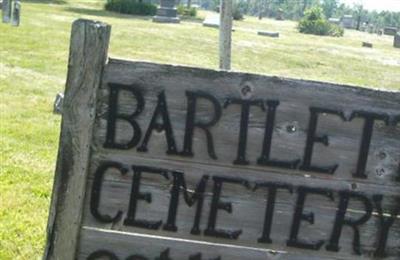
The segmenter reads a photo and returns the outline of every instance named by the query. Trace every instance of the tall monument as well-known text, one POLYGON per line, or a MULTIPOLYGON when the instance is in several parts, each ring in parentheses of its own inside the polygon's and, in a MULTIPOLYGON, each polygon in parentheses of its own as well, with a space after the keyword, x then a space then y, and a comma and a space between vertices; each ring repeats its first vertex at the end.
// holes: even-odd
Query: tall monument
POLYGON ((153 22, 164 23, 179 23, 180 21, 179 17, 177 15, 177 10, 175 7, 175 0, 161 0, 160 5, 155 16, 153 18, 153 22))

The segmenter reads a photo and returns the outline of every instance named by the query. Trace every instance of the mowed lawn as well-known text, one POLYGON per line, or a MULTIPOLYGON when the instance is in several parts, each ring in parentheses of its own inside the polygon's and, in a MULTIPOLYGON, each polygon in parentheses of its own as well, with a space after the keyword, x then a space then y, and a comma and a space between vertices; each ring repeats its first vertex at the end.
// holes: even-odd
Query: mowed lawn
MULTIPOLYGON (((104 1, 95 0, 65 1, 23 1, 21 26, 17 28, 4 24, 0 24, 0 186, 0 259, 37 259, 41 257, 45 240, 45 233, 58 141, 60 116, 52 114, 52 105, 56 93, 63 90, 66 74, 71 23, 80 17, 104 21, 112 25, 112 34, 110 50, 110 56, 212 68, 218 68, 218 33, 216 29, 203 27, 197 21, 184 21, 178 25, 154 24, 150 18, 119 15, 101 10, 104 1)), ((296 23, 288 21, 282 22, 266 19, 247 18, 243 21, 235 22, 236 30, 233 34, 233 70, 333 82, 400 91, 400 49, 393 49, 393 37, 375 35, 347 30, 344 38, 320 37, 296 33, 296 23), (278 39, 256 36, 257 30, 279 31, 282 36, 278 39), (368 41, 374 44, 373 49, 361 48, 361 41, 368 41)), ((205 17, 208 13, 200 11, 200 16, 205 17)))

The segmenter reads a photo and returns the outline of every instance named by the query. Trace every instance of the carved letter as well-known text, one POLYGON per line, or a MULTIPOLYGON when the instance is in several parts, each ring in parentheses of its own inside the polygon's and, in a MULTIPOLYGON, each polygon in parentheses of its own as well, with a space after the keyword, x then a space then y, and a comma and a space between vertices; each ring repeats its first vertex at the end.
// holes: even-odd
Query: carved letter
MULTIPOLYGON (((380 227, 378 239, 378 245, 376 250, 374 254, 374 256, 379 257, 384 257, 386 256, 385 252, 387 240, 389 234, 389 230, 400 213, 400 205, 398 202, 395 209, 391 211, 389 217, 385 216, 382 207, 381 203, 382 203, 383 196, 381 195, 373 195, 373 200, 376 206, 377 210, 378 210, 380 227)), ((399 197, 398 200, 400 201, 399 197)))
POLYGON ((160 257, 155 258, 155 260, 172 260, 169 255, 169 253, 170 249, 168 247, 167 249, 162 252, 161 251, 160 257))
POLYGON ((309 243, 298 239, 298 235, 301 221, 304 220, 310 223, 310 224, 314 224, 314 213, 312 212, 303 213, 304 205, 307 194, 317 194, 327 196, 330 200, 334 200, 333 196, 332 191, 322 188, 313 188, 301 186, 298 189, 298 197, 294 214, 293 219, 289 240, 287 242, 287 246, 292 247, 315 250, 319 250, 323 244, 325 240, 319 240, 315 242, 309 243))
POLYGON ((105 250, 101 250, 91 253, 87 258, 87 260, 94 260, 103 259, 105 257, 110 260, 118 260, 118 257, 113 253, 109 251, 105 250))
POLYGON ((118 211, 114 217, 110 217, 109 215, 103 215, 99 212, 99 208, 101 193, 102 184, 104 175, 108 169, 113 168, 117 169, 123 176, 129 171, 121 165, 123 164, 115 162, 103 162, 98 168, 95 173, 94 179, 92 187, 90 203, 90 210, 92 215, 99 221, 105 223, 110 223, 119 221, 122 215, 122 211, 118 211))
POLYGON ((366 118, 365 119, 362 136, 360 144, 359 154, 356 171, 353 175, 353 177, 360 178, 367 178, 365 172, 368 159, 369 149, 372 137, 374 124, 375 120, 384 120, 388 125, 388 116, 386 115, 379 114, 368 112, 356 111, 352 113, 351 119, 358 117, 366 118))
POLYGON ((109 83, 110 90, 109 99, 109 106, 107 126, 106 140, 104 144, 104 148, 128 149, 132 148, 136 146, 140 140, 141 136, 141 130, 139 124, 133 119, 141 113, 144 107, 144 100, 142 94, 138 89, 132 88, 132 86, 124 85, 109 83), (136 110, 130 115, 123 114, 119 114, 118 109, 119 92, 123 90, 130 92, 134 95, 137 102, 136 106, 136 110), (133 130, 133 135, 130 141, 126 143, 116 143, 116 125, 117 119, 123 120, 127 122, 132 126, 133 130))
POLYGON ((261 165, 284 168, 291 169, 296 169, 299 163, 300 163, 300 159, 289 161, 274 160, 270 159, 271 147, 273 132, 275 121, 276 109, 279 105, 279 101, 269 100, 267 103, 268 110, 266 123, 265 126, 264 140, 263 142, 262 153, 257 162, 260 166, 261 165))
POLYGON ((216 98, 209 94, 199 91, 196 92, 186 91, 186 94, 188 102, 184 140, 184 147, 181 153, 182 156, 188 156, 192 157, 193 155, 192 147, 193 137, 195 126, 201 129, 205 132, 207 140, 207 145, 208 153, 210 157, 216 160, 217 158, 214 148, 213 139, 211 134, 208 128, 216 124, 221 116, 221 107, 216 98), (196 104, 198 98, 206 99, 212 103, 215 114, 212 119, 208 122, 202 122, 196 120, 196 104))
POLYGON ((329 109, 310 107, 310 116, 308 129, 307 134, 307 139, 304 154, 303 163, 300 168, 300 170, 307 171, 322 173, 334 174, 338 166, 337 164, 330 166, 317 166, 311 165, 314 143, 318 142, 322 143, 326 146, 330 145, 329 144, 329 138, 327 135, 319 136, 316 133, 317 126, 318 120, 318 115, 323 113, 328 114, 332 114, 340 116, 345 122, 346 120, 343 113, 339 111, 329 109))
POLYGON ((330 251, 338 252, 340 248, 338 245, 342 229, 345 224, 353 228, 354 233, 353 244, 353 251, 357 254, 361 255, 360 244, 360 237, 359 233, 358 226, 363 224, 369 220, 372 212, 373 206, 370 200, 363 194, 349 191, 340 191, 339 193, 340 199, 335 221, 329 244, 325 248, 330 251), (360 200, 364 204, 365 208, 365 214, 360 218, 356 220, 345 216, 350 198, 356 198, 360 200))
POLYGON ((213 194, 207 228, 204 232, 204 235, 224 238, 231 239, 237 239, 242 232, 241 230, 234 230, 230 231, 226 230, 219 230, 215 228, 216 224, 217 216, 217 211, 220 209, 227 211, 228 213, 232 213, 232 204, 229 202, 224 202, 220 201, 222 185, 224 182, 229 183, 233 183, 242 185, 249 189, 249 185, 248 181, 240 178, 223 177, 213 176, 214 183, 213 194))
POLYGON ((155 110, 149 126, 145 134, 145 136, 140 147, 137 150, 141 152, 148 152, 147 145, 149 140, 153 131, 153 130, 162 131, 164 130, 168 148, 167 149, 167 154, 177 154, 177 151, 174 138, 173 131, 170 120, 168 112, 166 100, 164 90, 158 96, 157 106, 155 110), (157 121, 157 116, 161 116, 163 123, 159 124, 157 121))
POLYGON ((262 236, 258 239, 259 244, 260 243, 272 243, 270 236, 271 229, 273 217, 275 201, 276 199, 276 194, 278 189, 285 189, 289 191, 291 194, 293 191, 293 187, 289 184, 277 183, 269 182, 263 182, 259 183, 255 183, 254 191, 260 187, 264 187, 268 189, 268 193, 267 204, 265 214, 264 224, 262 236))
POLYGON ((128 212, 127 217, 124 221, 124 225, 130 226, 134 226, 148 229, 152 229, 157 230, 163 222, 161 221, 157 221, 143 220, 135 219, 136 214, 137 202, 139 200, 143 200, 147 202, 147 203, 151 203, 152 199, 151 193, 144 193, 140 192, 140 188, 141 174, 143 173, 158 174, 162 176, 167 179, 168 179, 167 171, 162 169, 144 166, 137 166, 133 165, 132 168, 134 172, 132 185, 128 212))
POLYGON ((166 223, 163 228, 164 230, 173 231, 177 231, 176 222, 176 217, 178 208, 179 198, 180 189, 182 188, 183 192, 184 200, 190 208, 197 200, 197 206, 195 216, 194 224, 190 233, 196 235, 200 234, 199 228, 202 210, 204 198, 204 193, 209 176, 205 175, 203 176, 197 186, 192 196, 190 197, 186 187, 186 183, 184 177, 184 173, 178 172, 172 172, 173 178, 173 185, 171 188, 171 196, 168 214, 168 218, 166 223))
POLYGON ((230 99, 228 98, 225 102, 224 107, 225 108, 232 104, 237 104, 241 105, 241 117, 240 122, 239 139, 238 146, 237 157, 233 164, 240 165, 247 165, 250 163, 246 159, 247 134, 248 130, 248 125, 250 110, 250 106, 259 106, 264 112, 265 108, 262 100, 252 100, 230 99))

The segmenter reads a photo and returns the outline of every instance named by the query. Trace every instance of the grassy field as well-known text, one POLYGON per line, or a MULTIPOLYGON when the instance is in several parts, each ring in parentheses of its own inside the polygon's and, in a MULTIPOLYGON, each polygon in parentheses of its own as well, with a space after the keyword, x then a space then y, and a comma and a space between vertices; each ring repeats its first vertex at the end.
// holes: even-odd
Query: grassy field
MULTIPOLYGON (((45 239, 45 232, 58 140, 60 116, 52 114, 52 104, 56 93, 63 90, 66 75, 70 28, 73 20, 82 17, 104 21, 112 25, 111 56, 190 65, 199 67, 216 68, 218 63, 217 50, 218 30, 202 27, 200 23, 193 21, 184 21, 178 25, 153 24, 149 17, 135 17, 102 11, 103 1, 96 0, 64 1, 35 1, 23 1, 22 20, 21 26, 17 28, 4 24, 0 24, 0 179, 0 259, 37 259, 41 256, 45 239)), ((295 22, 267 20, 258 21, 254 18, 247 18, 243 21, 235 22, 236 30, 233 35, 233 70, 350 84, 378 88, 400 90, 400 50, 392 48, 393 38, 351 31, 347 31, 344 38, 318 37, 296 33, 295 22), (274 39, 255 35, 257 30, 279 31, 282 38, 274 39), (373 49, 361 48, 361 41, 371 41, 374 45, 373 49)), ((200 12, 200 16, 207 16, 206 12, 200 12)))

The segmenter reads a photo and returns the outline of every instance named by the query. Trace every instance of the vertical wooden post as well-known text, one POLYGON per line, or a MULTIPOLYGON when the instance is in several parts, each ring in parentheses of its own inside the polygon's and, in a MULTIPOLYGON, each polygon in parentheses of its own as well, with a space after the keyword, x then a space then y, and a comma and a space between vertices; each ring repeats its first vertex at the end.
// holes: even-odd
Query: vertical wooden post
POLYGON ((3 0, 2 5, 2 22, 5 23, 9 23, 11 19, 12 5, 12 0, 3 0))
POLYGON ((21 4, 19 0, 15 0, 14 3, 13 13, 12 18, 12 25, 15 26, 19 26, 20 22, 20 20, 21 4))
POLYGON ((232 0, 221 0, 220 13, 220 19, 219 42, 219 66, 221 70, 231 70, 231 45, 232 23, 232 0))
POLYGON ((108 24, 81 19, 73 22, 70 43, 70 48, 67 79, 63 107, 59 149, 47 230, 47 243, 43 259, 74 259, 79 236, 88 169, 88 162, 90 154, 90 148, 96 108, 96 96, 100 83, 106 61, 111 28, 108 24))

